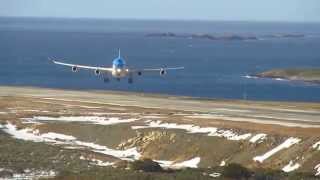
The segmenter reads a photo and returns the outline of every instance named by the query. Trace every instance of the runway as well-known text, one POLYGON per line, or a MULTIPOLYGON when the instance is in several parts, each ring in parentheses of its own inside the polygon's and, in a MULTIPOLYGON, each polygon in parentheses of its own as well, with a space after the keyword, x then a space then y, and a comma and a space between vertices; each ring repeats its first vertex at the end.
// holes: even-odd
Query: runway
POLYGON ((216 119, 237 122, 249 122, 261 124, 279 125, 291 127, 320 128, 320 103, 272 102, 232 100, 210 99, 201 99, 188 97, 148 94, 110 91, 70 90, 49 89, 45 88, 25 87, 12 87, 2 86, 0 89, 0 96, 12 96, 23 97, 40 98, 43 100, 51 100, 65 102, 73 102, 98 104, 145 108, 152 108, 164 110, 172 110, 188 112, 186 118, 216 119))

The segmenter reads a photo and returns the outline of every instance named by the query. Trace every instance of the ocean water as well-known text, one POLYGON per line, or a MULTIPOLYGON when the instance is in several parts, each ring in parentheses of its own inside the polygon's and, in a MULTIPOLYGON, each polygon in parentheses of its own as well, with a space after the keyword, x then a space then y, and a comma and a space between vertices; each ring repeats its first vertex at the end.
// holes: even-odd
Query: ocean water
POLYGON ((114 90, 181 95, 208 98, 244 99, 257 100, 302 101, 320 102, 320 85, 281 80, 259 79, 246 78, 247 75, 275 68, 308 67, 320 67, 320 24, 286 23, 231 22, 151 21, 123 20, 83 19, 46 19, 24 18, 0 18, 0 85, 33 86, 56 88, 114 90), (84 70, 72 74, 71 69, 52 64, 48 57, 71 63, 110 66, 112 61, 117 55, 117 48, 121 48, 122 55, 129 66, 135 68, 173 66, 185 66, 185 71, 169 71, 166 76, 161 77, 158 72, 146 74, 134 78, 134 84, 128 84, 126 79, 120 82, 114 80, 108 84, 103 83, 102 78, 95 76, 93 72, 84 70), (221 35, 226 34, 251 35, 259 36, 277 34, 306 34, 305 38, 273 38, 254 41, 216 41, 204 39, 157 37, 146 37, 148 33, 171 32, 179 34, 199 34, 204 33, 221 35))

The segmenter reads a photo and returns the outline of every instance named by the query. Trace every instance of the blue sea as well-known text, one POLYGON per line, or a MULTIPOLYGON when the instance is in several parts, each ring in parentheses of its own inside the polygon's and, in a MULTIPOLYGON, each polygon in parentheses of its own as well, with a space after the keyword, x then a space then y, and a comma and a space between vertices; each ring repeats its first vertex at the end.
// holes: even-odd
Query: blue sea
POLYGON ((310 67, 320 67, 320 24, 312 23, 248 22, 198 21, 160 21, 88 19, 21 18, 13 18, 1 17, 0 22, 0 85, 29 86, 75 89, 115 90, 190 96, 208 98, 291 101, 320 101, 320 85, 280 80, 247 78, 246 75, 256 73, 275 68, 310 67), (108 84, 104 83, 101 77, 94 76, 94 72, 84 70, 72 74, 71 69, 52 64, 48 57, 71 63, 110 66, 112 61, 117 55, 117 48, 121 48, 122 56, 130 67, 139 68, 145 68, 172 66, 185 66, 185 71, 169 71, 166 76, 161 77, 158 72, 135 77, 134 84, 128 84, 126 80, 118 82, 114 80, 108 84), (262 38, 258 40, 238 41, 218 41, 206 39, 163 37, 147 37, 151 33, 165 33, 170 32, 178 34, 251 35, 262 37, 267 35, 290 34, 304 34, 305 38, 262 38))

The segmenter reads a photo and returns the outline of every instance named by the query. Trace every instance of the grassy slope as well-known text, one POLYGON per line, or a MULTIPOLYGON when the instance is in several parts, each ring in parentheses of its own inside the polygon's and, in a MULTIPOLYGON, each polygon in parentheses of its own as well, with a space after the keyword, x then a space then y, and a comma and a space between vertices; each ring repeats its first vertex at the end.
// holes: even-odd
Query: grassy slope
POLYGON ((15 171, 16 172, 22 172, 22 170, 29 169, 53 170, 58 171, 66 170, 70 171, 75 172, 83 171, 88 169, 88 162, 80 160, 81 153, 79 151, 71 150, 65 150, 60 148, 60 147, 48 145, 43 143, 37 143, 33 142, 14 139, 8 135, 1 131, 0 132, 0 168, 7 168, 15 171))

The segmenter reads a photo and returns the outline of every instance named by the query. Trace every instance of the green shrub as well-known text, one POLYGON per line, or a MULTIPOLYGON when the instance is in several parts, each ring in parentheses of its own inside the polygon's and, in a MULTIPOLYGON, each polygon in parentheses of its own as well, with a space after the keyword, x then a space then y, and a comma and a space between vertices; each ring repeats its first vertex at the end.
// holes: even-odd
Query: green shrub
POLYGON ((238 164, 232 163, 223 168, 223 176, 228 177, 226 178, 239 179, 248 179, 252 174, 248 169, 238 164))
POLYGON ((159 172, 163 171, 163 170, 160 165, 156 162, 155 162, 150 159, 145 159, 141 160, 138 160, 130 163, 130 169, 135 170, 141 170, 147 172, 159 172))

